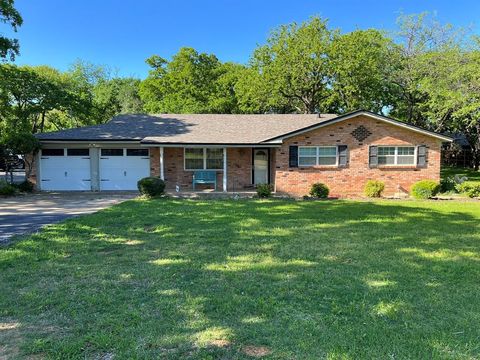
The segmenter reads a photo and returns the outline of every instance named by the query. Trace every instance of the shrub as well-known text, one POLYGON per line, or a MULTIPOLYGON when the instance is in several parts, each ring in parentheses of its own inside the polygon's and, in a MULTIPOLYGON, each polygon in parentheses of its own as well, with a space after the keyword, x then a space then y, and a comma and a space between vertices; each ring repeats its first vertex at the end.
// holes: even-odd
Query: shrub
POLYGON ((165 182, 161 179, 157 177, 146 177, 139 180, 137 184, 138 189, 141 194, 150 197, 155 197, 164 194, 165 186, 165 182))
POLYGON ((317 198, 327 198, 329 194, 329 189, 325 184, 321 183, 316 183, 312 184, 309 194, 314 197, 317 198))
POLYGON ((271 197, 273 189, 273 186, 270 184, 258 184, 256 189, 257 191, 257 195, 261 198, 267 198, 271 197))
POLYGON ((438 193, 440 187, 438 183, 436 181, 432 180, 421 180, 416 183, 412 186, 411 193, 415 198, 420 199, 426 199, 430 198, 434 196, 438 193))
POLYGON ((456 185, 456 188, 458 192, 464 193, 468 196, 472 198, 475 197, 480 197, 480 181, 466 181, 464 182, 456 185))
POLYGON ((26 180, 20 183, 19 183, 17 187, 19 191, 27 193, 30 193, 34 191, 34 184, 28 180, 26 180))
POLYGON ((368 197, 377 198, 381 197, 382 193, 384 190, 385 186, 384 182, 376 180, 368 180, 366 184, 364 190, 365 195, 368 197))
POLYGON ((449 192, 455 191, 456 189, 456 184, 457 184, 454 177, 445 177, 447 178, 443 178, 440 182, 440 192, 444 193, 449 192))
POLYGON ((16 192, 16 187, 3 180, 0 180, 0 196, 13 196, 16 192))

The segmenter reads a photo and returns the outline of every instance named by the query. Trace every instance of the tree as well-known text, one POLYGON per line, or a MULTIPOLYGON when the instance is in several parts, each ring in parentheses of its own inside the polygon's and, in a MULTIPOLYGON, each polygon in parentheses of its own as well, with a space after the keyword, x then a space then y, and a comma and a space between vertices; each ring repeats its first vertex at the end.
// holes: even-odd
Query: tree
POLYGON ((64 119, 67 127, 76 127, 86 125, 91 125, 104 123, 110 119, 109 114, 102 112, 102 106, 96 99, 95 88, 100 84, 111 80, 111 73, 110 69, 104 66, 96 65, 85 61, 77 60, 64 75, 66 77, 68 85, 68 91, 75 96, 76 101, 72 105, 71 110, 64 119))
POLYGON ((8 64, 0 65, 0 120, 3 124, 4 131, 8 130, 11 132, 35 132, 44 130, 47 114, 54 109, 68 109, 73 101, 71 94, 66 91, 62 83, 60 74, 57 70, 44 66, 40 67, 18 66, 8 64))
POLYGON ((35 156, 40 149, 40 144, 37 138, 29 132, 17 132, 13 133, 10 133, 4 140, 5 147, 13 154, 17 155, 21 155, 25 163, 25 176, 27 180, 30 177, 35 161, 36 156, 35 156))
POLYGON ((173 56, 170 62, 156 55, 145 60, 151 67, 148 77, 140 85, 140 96, 147 112, 168 113, 200 113, 233 112, 236 106, 234 87, 232 80, 234 83, 239 66, 231 64, 223 64, 213 55, 198 52, 191 48, 181 48, 178 53, 173 56))
POLYGON ((399 30, 397 34, 399 45, 396 52, 392 54, 391 62, 398 64, 395 70, 390 72, 389 81, 398 88, 399 99, 393 108, 391 114, 412 124, 425 127, 432 127, 431 120, 426 117, 427 105, 429 101, 429 95, 418 86, 426 76, 430 73, 427 59, 430 53, 446 51, 450 48, 455 47, 459 40, 459 32, 453 29, 451 25, 442 25, 426 12, 421 14, 403 15, 399 17, 398 22, 399 30))
POLYGON ((329 54, 336 31, 328 30, 327 21, 318 17, 313 17, 309 21, 298 25, 294 23, 282 26, 275 30, 267 40, 267 44, 259 47, 255 50, 250 61, 251 69, 257 73, 250 73, 248 79, 252 84, 252 89, 248 89, 244 81, 240 86, 243 94, 250 98, 242 103, 258 104, 252 107, 264 111, 287 112, 296 111, 304 113, 309 113, 329 111, 332 98, 332 91, 329 83, 331 70, 329 60, 329 54))
POLYGON ((474 168, 478 169, 480 165, 480 40, 476 37, 473 44, 474 48, 466 49, 459 47, 451 48, 447 51, 434 52, 430 53, 425 61, 428 63, 429 74, 419 83, 419 87, 428 95, 429 101, 425 105, 425 116, 429 118, 437 131, 448 131, 454 133, 462 133, 467 137, 472 151, 474 168))
POLYGON ((396 95, 395 88, 388 80, 389 74, 395 69, 395 64, 392 60, 392 53, 395 48, 394 42, 378 30, 371 29, 367 30, 357 30, 347 34, 335 36, 330 52, 331 70, 331 84, 334 95, 336 112, 341 113, 360 109, 364 109, 379 113, 383 112, 393 104, 396 95))
POLYGON ((210 97, 208 101, 209 107, 213 112, 222 113, 238 113, 242 112, 239 106, 239 102, 237 94, 237 85, 240 79, 245 73, 245 66, 231 62, 227 62, 220 65, 217 70, 214 86, 215 86, 215 90, 210 97))
MULTIPOLYGON (((0 0, 0 23, 4 23, 8 24, 12 28, 15 33, 22 24, 23 20, 20 14, 14 7, 14 0, 0 0)), ((0 36, 0 59, 10 59, 12 62, 15 58, 15 56, 19 54, 19 44, 17 39, 13 39, 2 36, 0 36)))
POLYGON ((139 88, 140 80, 131 78, 114 78, 109 80, 103 80, 96 84, 93 89, 94 97, 94 103, 98 113, 102 114, 102 117, 108 120, 117 114, 128 113, 139 113, 143 111, 143 104, 139 95, 139 88))

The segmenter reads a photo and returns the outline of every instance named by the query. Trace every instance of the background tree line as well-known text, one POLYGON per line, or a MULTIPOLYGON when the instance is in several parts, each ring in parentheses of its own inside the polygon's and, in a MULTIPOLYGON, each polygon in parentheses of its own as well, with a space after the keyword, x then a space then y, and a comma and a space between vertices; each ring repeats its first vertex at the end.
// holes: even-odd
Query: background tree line
POLYGON ((0 66, 0 137, 8 138, 9 134, 32 133, 102 123, 119 113, 310 113, 323 112, 344 113, 361 108, 391 116, 415 125, 442 132, 461 132, 467 136, 473 151, 476 167, 480 162, 480 40, 463 30, 440 24, 432 17, 422 14, 399 17, 397 32, 391 34, 374 29, 360 30, 344 33, 330 27, 325 19, 314 17, 301 24, 294 23, 282 26, 272 31, 265 44, 257 47, 246 65, 220 61, 214 54, 201 53, 191 48, 182 48, 169 61, 155 54, 146 60, 151 69, 145 80, 114 76, 108 68, 78 61, 68 71, 62 72, 47 66, 19 66, 5 63, 0 66))

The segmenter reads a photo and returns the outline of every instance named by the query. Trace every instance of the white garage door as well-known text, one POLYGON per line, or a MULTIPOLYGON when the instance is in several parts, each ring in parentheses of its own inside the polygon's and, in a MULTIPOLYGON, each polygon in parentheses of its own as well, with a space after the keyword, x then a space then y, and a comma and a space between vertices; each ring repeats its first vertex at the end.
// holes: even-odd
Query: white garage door
POLYGON ((99 165, 100 175, 100 190, 137 190, 137 182, 142 178, 150 176, 150 162, 148 149, 129 149, 107 148, 101 148, 99 165))
POLYGON ((89 149, 75 148, 65 149, 41 149, 40 163, 41 185, 42 190, 57 190, 61 191, 78 190, 91 190, 90 160, 89 149))

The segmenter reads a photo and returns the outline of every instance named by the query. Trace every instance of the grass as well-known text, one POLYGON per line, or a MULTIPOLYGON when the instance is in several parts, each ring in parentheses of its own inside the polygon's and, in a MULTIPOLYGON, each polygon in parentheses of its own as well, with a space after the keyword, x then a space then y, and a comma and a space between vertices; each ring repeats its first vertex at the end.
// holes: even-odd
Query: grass
POLYGON ((453 359, 480 359, 480 206, 479 202, 389 201, 367 202, 343 201, 224 201, 132 200, 94 214, 50 226, 39 233, 0 250, 0 358, 109 359, 246 359, 260 357, 267 359, 453 359))
POLYGON ((480 171, 477 170, 477 171, 471 168, 453 167, 444 166, 441 170, 441 175, 442 179, 454 177, 455 175, 459 175, 461 177, 466 176, 469 180, 474 181, 480 181, 480 171))

